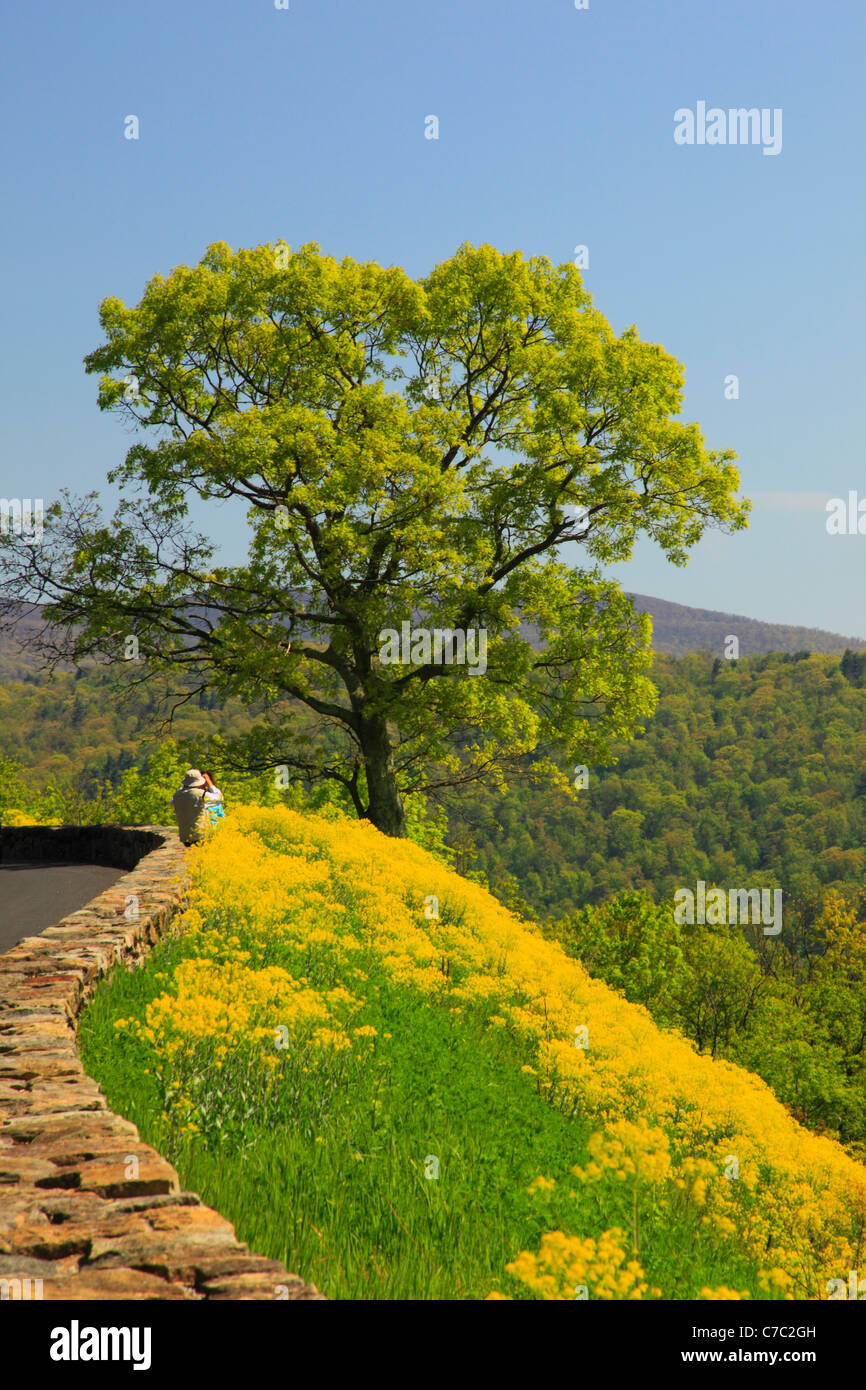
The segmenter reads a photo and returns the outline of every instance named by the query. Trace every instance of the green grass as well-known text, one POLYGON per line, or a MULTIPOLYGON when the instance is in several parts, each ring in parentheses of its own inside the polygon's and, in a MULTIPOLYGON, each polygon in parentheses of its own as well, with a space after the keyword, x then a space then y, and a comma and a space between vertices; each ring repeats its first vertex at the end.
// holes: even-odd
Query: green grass
MULTIPOLYGON (((522 1298, 529 1295, 505 1273, 505 1264, 523 1249, 536 1250, 543 1232, 557 1228, 591 1237, 614 1225, 631 1230, 632 1192, 614 1180, 583 1184, 568 1171, 587 1160, 586 1140, 597 1125, 573 1109, 565 1114, 538 1092, 535 1078, 520 1069, 533 1061, 504 1027, 490 1026, 482 1009, 456 1014, 383 977, 370 981, 365 1013, 352 1021, 379 1030, 365 1060, 344 1052, 324 1058, 302 1047, 281 1055, 276 1085, 263 1086, 261 1063, 253 1056, 231 1056, 219 1072, 205 1046, 168 1073, 152 1048, 115 1032, 116 1018, 143 1017, 147 1002, 170 987, 172 969, 188 950, 182 936, 162 942, 142 970, 118 973, 98 990, 81 1020, 79 1038, 85 1066, 101 1084, 111 1107, 137 1124, 142 1136, 177 1166, 183 1184, 221 1212, 255 1252, 279 1259, 333 1299, 481 1299, 494 1289, 522 1298), (165 1094, 176 1085, 195 1101, 202 1134, 184 1133, 165 1094), (539 1173, 557 1180, 553 1190, 528 1194, 526 1188, 539 1173)), ((645 1199, 641 1212, 640 1258, 649 1284, 661 1287, 664 1298, 693 1299, 703 1285, 756 1289, 756 1267, 731 1243, 711 1235, 690 1209, 658 1209, 645 1199)), ((307 965, 272 940, 264 947, 234 925, 245 947, 300 974, 307 965)))

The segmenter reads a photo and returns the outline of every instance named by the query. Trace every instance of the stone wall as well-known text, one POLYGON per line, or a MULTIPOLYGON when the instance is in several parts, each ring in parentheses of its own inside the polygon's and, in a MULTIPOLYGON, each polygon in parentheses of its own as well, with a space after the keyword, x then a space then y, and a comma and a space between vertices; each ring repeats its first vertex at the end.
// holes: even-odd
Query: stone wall
POLYGON ((76 1045, 76 1019, 99 979, 117 966, 134 967, 165 931, 187 890, 183 848, 173 828, 149 827, 7 828, 0 831, 0 851, 7 860, 78 860, 132 868, 114 886, 37 936, 26 938, 0 958, 0 1297, 28 1296, 49 1299, 320 1299, 324 1296, 276 1261, 257 1256, 235 1238, 232 1226, 191 1192, 181 1192, 177 1173, 156 1151, 141 1142, 135 1126, 110 1112, 98 1085, 85 1074, 76 1045))
POLYGON ((149 827, 129 828, 111 825, 76 827, 21 826, 0 828, 0 862, 77 862, 132 869, 147 855, 164 845, 166 835, 174 835, 174 831, 166 828, 149 827))

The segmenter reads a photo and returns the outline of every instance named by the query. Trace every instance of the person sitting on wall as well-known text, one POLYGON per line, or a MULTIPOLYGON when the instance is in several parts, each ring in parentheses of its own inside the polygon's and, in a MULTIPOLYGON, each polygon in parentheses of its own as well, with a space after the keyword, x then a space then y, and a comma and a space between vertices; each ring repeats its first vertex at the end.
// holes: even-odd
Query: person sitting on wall
POLYGON ((172 804, 177 822, 179 836, 184 845, 188 846, 200 842, 211 827, 211 822, 206 794, 209 788, 208 782, 198 769, 194 768, 187 771, 180 788, 172 796, 172 804))
POLYGON ((217 787, 212 774, 203 770, 202 776, 207 784, 207 790, 204 797, 207 808, 211 826, 216 826, 220 820, 225 819, 224 800, 222 791, 217 787))

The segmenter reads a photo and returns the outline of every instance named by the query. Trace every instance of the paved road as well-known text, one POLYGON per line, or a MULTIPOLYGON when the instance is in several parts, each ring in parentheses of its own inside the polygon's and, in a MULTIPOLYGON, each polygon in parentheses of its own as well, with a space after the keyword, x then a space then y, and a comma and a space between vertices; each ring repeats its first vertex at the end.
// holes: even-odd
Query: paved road
POLYGON ((21 938, 39 933, 67 914, 78 909, 109 887, 127 871, 104 866, 70 863, 17 863, 2 862, 0 866, 0 953, 10 950, 21 938))

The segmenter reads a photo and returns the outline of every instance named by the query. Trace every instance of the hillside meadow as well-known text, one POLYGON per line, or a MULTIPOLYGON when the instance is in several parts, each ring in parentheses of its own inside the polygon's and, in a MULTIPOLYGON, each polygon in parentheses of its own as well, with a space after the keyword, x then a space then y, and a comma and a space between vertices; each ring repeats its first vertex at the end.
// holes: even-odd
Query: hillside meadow
POLYGON ((685 1299, 821 1299, 862 1262, 866 1209, 866 1171, 836 1143, 802 1128, 760 1079, 726 1060, 714 1060, 588 973, 562 946, 417 844, 387 838, 364 822, 273 807, 239 807, 206 844, 189 852, 193 884, 189 907, 141 971, 117 975, 99 990, 80 1024, 82 1056, 112 1105, 177 1165, 183 1182, 226 1215, 254 1250, 278 1258, 335 1298, 685 1299))

